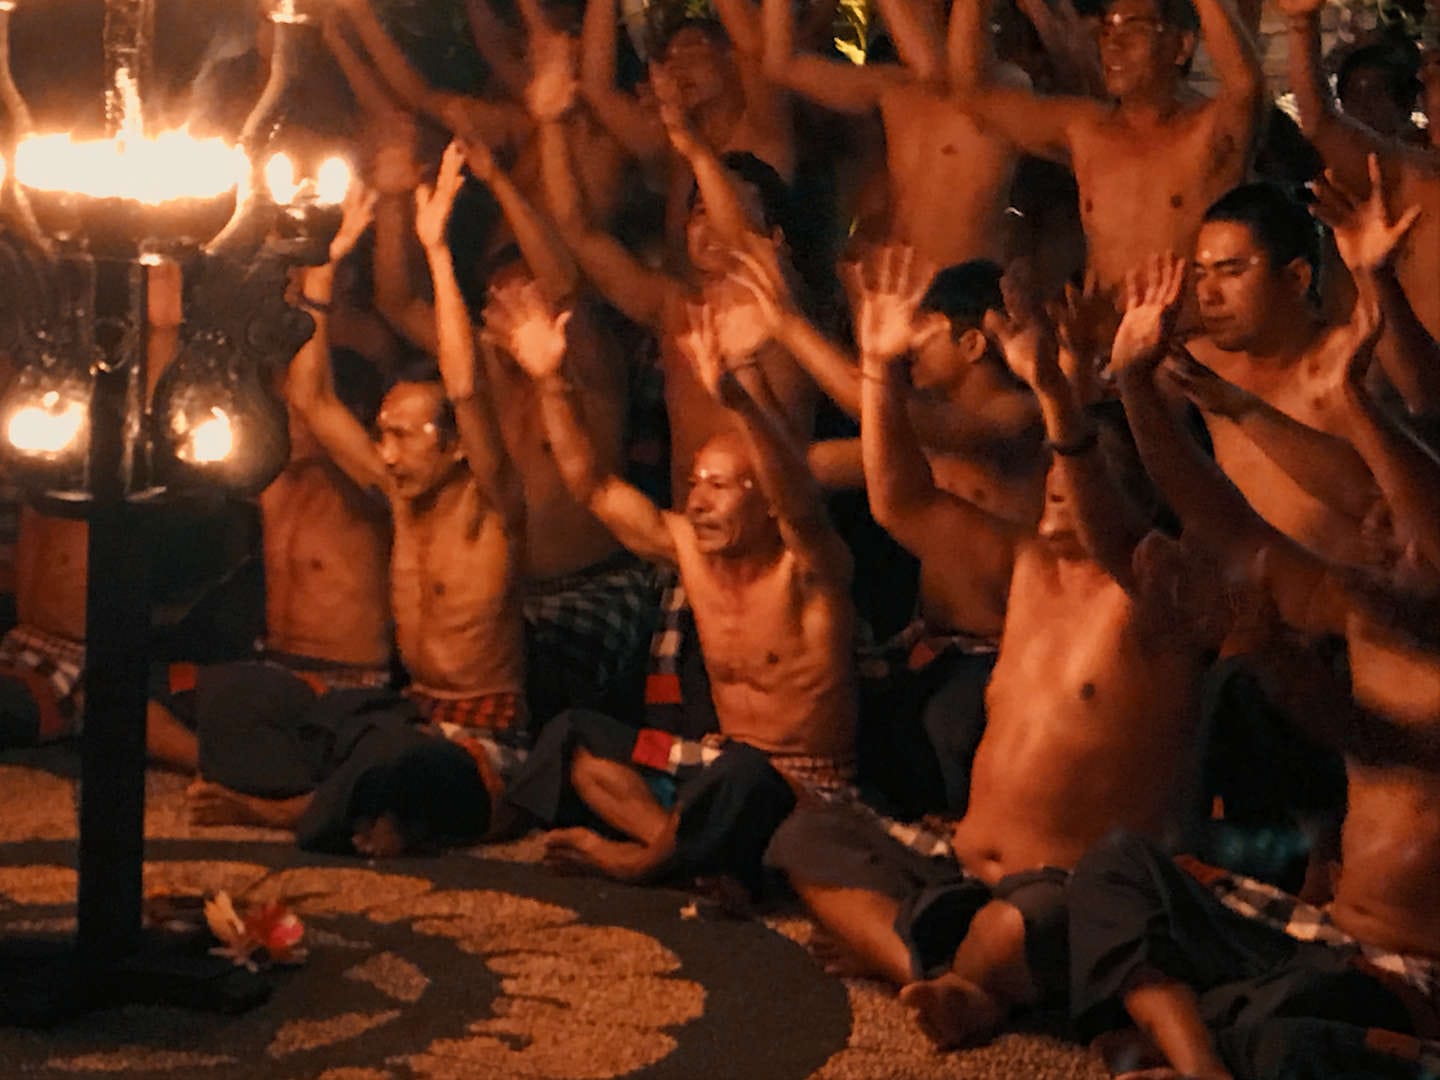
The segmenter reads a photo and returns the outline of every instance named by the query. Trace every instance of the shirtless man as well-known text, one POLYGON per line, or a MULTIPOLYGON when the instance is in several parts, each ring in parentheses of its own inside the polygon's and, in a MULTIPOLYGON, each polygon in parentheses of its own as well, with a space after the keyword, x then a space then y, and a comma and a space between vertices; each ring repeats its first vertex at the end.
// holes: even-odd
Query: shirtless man
MULTIPOLYGON (((1111 0, 1101 23, 1100 50, 1109 102, 1080 97, 1041 97, 981 80, 956 87, 960 103, 987 128, 1011 140, 1024 151, 1069 165, 1078 182, 1089 269, 1103 289, 1115 289, 1128 271, 1155 250, 1190 250, 1205 207, 1244 178, 1260 116, 1259 105, 1263 84, 1258 58, 1228 0, 1199 0, 1193 9, 1187 0, 1111 0), (1216 98, 1204 99, 1183 81, 1196 45, 1196 8, 1204 40, 1220 84, 1216 98)), ((987 5, 983 0, 959 0, 964 34, 978 38, 985 33, 987 5)))
MULTIPOLYGON (((900 245, 875 248, 865 262, 843 267, 853 303, 859 303, 869 282, 891 275, 901 262, 918 275, 923 265, 926 285, 911 310, 915 362, 907 395, 910 413, 939 487, 989 513, 1027 527, 1039 519, 1045 464, 1041 448, 1042 425, 1034 395, 1013 374, 981 326, 986 309, 998 305, 1000 268, 983 259, 948 267, 929 275, 930 265, 900 245)), ((754 303, 735 307, 733 317, 755 323, 755 334, 772 338, 790 352, 843 412, 859 420, 862 380, 855 359, 818 330, 801 311, 788 287, 773 246, 748 237, 745 246, 733 253, 736 266, 729 276, 754 303)))
POLYGON ((1167 858, 1133 838, 1105 844, 1080 863, 1070 887, 1077 1018, 1089 1032, 1115 1026, 1121 1004, 1168 1066, 1142 1076, 1411 1075, 1411 1068, 1381 1053, 1407 1040, 1368 1037, 1367 1027, 1434 1038, 1438 1033, 1434 975, 1440 956, 1440 830, 1432 810, 1440 791, 1440 653, 1432 609, 1440 575, 1440 465, 1376 403, 1365 387, 1374 333, 1349 358, 1343 386, 1361 447, 1393 514, 1395 559, 1380 576, 1360 575, 1317 558, 1269 526, 1173 421, 1156 386, 1156 371, 1167 350, 1164 303, 1151 299, 1127 312, 1129 349, 1116 348, 1113 358, 1143 458, 1196 544, 1255 580, 1289 623, 1303 633, 1345 636, 1356 708, 1347 725, 1322 731, 1345 748, 1349 800, 1334 901, 1322 911, 1253 882, 1194 866, 1189 876, 1167 858))
MULTIPOLYGON (((1039 530, 1018 542, 998 660, 986 694, 987 726, 974 760, 969 805, 945 849, 918 854, 844 808, 800 808, 777 833, 766 859, 784 870, 808 908, 851 952, 860 969, 894 983, 930 1038, 943 1048, 988 1038, 1013 1007, 1032 1002, 1064 985, 1063 892, 1066 872, 1094 842, 1120 822, 1169 844, 1181 840, 1194 808, 1201 739, 1197 693, 1205 652, 1214 645, 1216 621, 1194 603, 1198 579, 1185 580, 1181 549, 1142 521, 1111 481, 1094 423, 1078 407, 1048 338, 1033 321, 1009 324, 992 316, 989 326, 1004 337, 1009 362, 1030 381, 1041 401, 1053 458, 1039 530)), ((903 355, 895 347, 861 359, 871 398, 897 380, 887 369, 903 355)), ((1181 274, 1168 283, 1178 294, 1181 274)))
MULTIPOLYGON (((83 710, 89 531, 85 521, 54 516, 29 505, 21 505, 16 538, 14 576, 16 625, 0 639, 0 746, 32 745, 78 734, 83 710)), ((166 261, 152 268, 147 277, 147 365, 152 385, 178 348, 181 319, 181 279, 178 265, 166 261)), ((0 360, 0 374, 7 374, 8 363, 0 360)))
MULTIPOLYGON (((573 90, 551 72, 539 72, 535 83, 554 92, 528 96, 539 123, 550 212, 579 264, 597 291, 634 322, 654 332, 658 338, 671 440, 672 497, 677 506, 684 501, 696 452, 712 437, 735 426, 734 416, 707 392, 681 354, 677 340, 688 330, 687 304, 701 296, 715 303, 742 289, 728 280, 729 252, 753 231, 777 235, 783 225, 785 189, 775 170, 751 154, 719 156, 690 126, 682 106, 684 91, 679 78, 654 77, 662 102, 661 115, 674 148, 689 161, 700 195, 690 209, 686 235, 688 261, 683 277, 650 268, 585 217, 567 146, 557 125, 573 104, 573 90)), ((808 439, 813 423, 813 385, 783 349, 755 341, 734 341, 729 325, 721 328, 725 348, 733 355, 754 350, 779 409, 797 435, 808 439)))
MULTIPOLYGON (((446 152, 435 187, 423 186, 416 194, 416 225, 434 280, 441 380, 397 381, 380 405, 378 442, 336 397, 321 342, 312 341, 292 361, 288 384, 289 399, 336 465, 362 489, 379 489, 389 502, 393 531, 390 567, 390 597, 400 655, 412 678, 408 694, 424 718, 470 752, 489 796, 497 797, 505 777, 522 759, 528 736, 523 694, 524 652, 518 589, 525 517, 519 485, 504 454, 487 401, 477 388, 473 333, 445 241, 445 224, 462 180, 463 150, 454 144, 446 152)), ((309 806, 308 796, 265 807, 255 800, 232 800, 237 816, 269 825, 295 826, 309 806)), ((366 854, 397 854, 404 842, 393 820, 380 818, 357 830, 354 847, 366 854)), ((322 310, 330 301, 328 268, 308 272, 299 303, 322 310)))
POLYGON ((1415 361, 1415 347, 1393 339, 1413 336, 1416 316, 1431 340, 1440 339, 1440 181, 1440 150, 1386 137, 1338 111, 1320 57, 1320 0, 1282 0, 1281 9, 1289 18, 1288 51, 1291 85, 1299 109, 1302 129, 1321 154, 1328 169, 1343 186, 1364 196, 1372 187, 1368 156, 1376 154, 1389 196, 1400 206, 1421 208, 1419 220, 1397 252, 1392 269, 1375 276, 1390 340, 1383 341, 1378 356, 1386 374, 1411 414, 1428 417, 1440 413, 1440 365, 1415 361))
MULTIPOLYGON (((661 511, 637 490, 600 469, 577 416, 563 368, 565 315, 553 320, 534 293, 518 295, 510 330, 511 350, 539 384, 545 421, 563 474, 573 490, 638 555, 677 569, 693 609, 725 752, 705 772, 734 755, 763 756, 796 786, 839 787, 853 778, 856 707, 853 657, 855 616, 849 594, 851 558, 843 542, 827 522, 819 491, 805 468, 803 453, 779 418, 761 403, 767 397, 758 365, 748 360, 727 368, 703 308, 685 341, 702 384, 736 419, 736 426, 708 439, 695 456, 684 513, 661 511)), ((673 811, 656 801, 639 770, 589 752, 575 751, 566 776, 583 802, 627 839, 613 842, 586 828, 557 831, 548 838, 549 855, 622 878, 644 878, 701 860, 691 849, 707 828, 688 789, 706 780, 682 778, 673 811)), ((744 874, 733 853, 742 848, 758 863, 765 841, 789 806, 789 799, 744 838, 708 837, 732 853, 723 871, 744 874)), ((662 768, 675 754, 640 752, 662 734, 630 733, 634 760, 662 768)), ((554 808, 529 805, 525 777, 520 777, 506 798, 544 818, 554 808)), ((692 743, 696 762, 716 756, 692 743)))
MULTIPOLYGON (((260 660, 292 671, 319 693, 338 687, 382 687, 390 681, 391 631, 387 584, 390 531, 384 508, 368 496, 324 454, 293 403, 288 403, 291 456, 284 469, 260 495, 266 610, 266 635, 260 660)), ((200 757, 194 729, 173 716, 172 708, 190 704, 171 697, 192 688, 194 680, 207 678, 206 668, 198 672, 172 669, 168 696, 150 701, 147 719, 147 748, 151 758, 187 772, 196 772, 200 757)), ((307 308, 315 322, 315 333, 307 347, 331 362, 329 330, 334 279, 338 265, 351 252, 367 222, 353 201, 332 243, 327 265, 305 271, 307 308)), ((192 809, 203 822, 211 804, 224 796, 201 782, 192 788, 192 809)), ((363 419, 375 406, 347 399, 347 405, 363 419)))
POLYGON ((995 62, 988 35, 968 35, 962 5, 953 6, 948 41, 942 43, 932 20, 932 5, 906 0, 883 0, 880 11, 899 48, 904 64, 855 64, 794 51, 793 5, 785 0, 766 0, 764 7, 766 37, 765 62, 770 78, 830 109, 853 115, 869 115, 878 110, 883 123, 888 189, 888 222, 882 234, 885 241, 912 246, 927 261, 939 267, 981 258, 1003 263, 1007 256, 1005 213, 1018 154, 1010 140, 980 129, 973 118, 958 108, 950 95, 951 82, 973 82, 975 68, 994 69, 989 76, 1002 85, 1027 88, 1030 82, 1017 68, 995 62))

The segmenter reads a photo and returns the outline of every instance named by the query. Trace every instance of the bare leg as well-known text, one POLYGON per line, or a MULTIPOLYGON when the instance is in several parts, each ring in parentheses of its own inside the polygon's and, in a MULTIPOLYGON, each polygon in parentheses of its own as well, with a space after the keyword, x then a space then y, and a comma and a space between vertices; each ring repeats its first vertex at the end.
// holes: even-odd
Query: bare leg
POLYGON ((198 743, 195 733, 174 717, 165 707, 151 700, 147 704, 146 727, 146 742, 148 756, 152 762, 183 772, 194 774, 198 769, 198 743))
POLYGON ((861 889, 818 886, 792 878, 792 885, 806 906, 819 922, 826 936, 814 946, 817 958, 829 974, 878 978, 900 987, 911 979, 911 959, 907 946, 893 928, 899 907, 896 901, 882 894, 861 889))
POLYGON ((1026 963, 1024 921, 1018 909, 1003 901, 993 900, 976 914, 955 956, 951 971, 931 980, 912 983, 901 990, 900 1001, 915 1011, 918 1024, 929 1038, 942 1050, 973 1044, 991 1038, 1014 1006, 1036 1002, 1039 996, 1026 963))
POLYGON ((306 794, 287 799, 265 799, 240 793, 216 783, 197 778, 187 789, 191 822, 203 825, 250 825, 293 830, 310 803, 312 795, 306 794))
POLYGON ((640 775, 626 765, 599 758, 583 749, 577 749, 571 764, 571 780, 580 799, 605 823, 634 839, 630 841, 610 840, 589 829, 577 828, 554 830, 546 836, 546 860, 555 865, 595 870, 618 880, 641 880, 652 874, 673 854, 679 819, 659 805, 640 775))
POLYGON ((1124 995, 1125 1006, 1138 1027, 1151 1037, 1177 1074, 1197 1080, 1230 1080, 1230 1074, 1219 1058, 1210 1033, 1201 1019, 1195 993, 1189 986, 1160 977, 1136 986, 1124 995))

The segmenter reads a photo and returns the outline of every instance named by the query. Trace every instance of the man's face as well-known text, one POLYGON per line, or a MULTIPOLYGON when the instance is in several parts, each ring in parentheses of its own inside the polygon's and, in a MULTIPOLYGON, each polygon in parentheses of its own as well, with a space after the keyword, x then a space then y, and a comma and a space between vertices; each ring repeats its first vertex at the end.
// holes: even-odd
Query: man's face
POLYGON ((1304 297, 1292 295, 1288 277, 1272 268, 1268 257, 1248 226, 1237 222, 1217 221, 1204 224, 1197 239, 1192 273, 1203 330, 1217 347, 1226 351, 1241 351, 1259 340, 1279 320, 1289 321, 1293 317, 1296 301, 1304 297))
POLYGON ((384 397, 377 421, 377 448, 397 495, 412 500, 427 496, 440 488, 454 469, 461 455, 457 439, 443 440, 435 422, 442 404, 443 387, 430 383, 399 383, 384 397))
POLYGON ((723 51, 705 31, 693 26, 679 30, 669 41, 664 57, 665 66, 675 80, 681 96, 681 104, 687 111, 706 104, 718 98, 725 92, 730 66, 723 51))
MULTIPOLYGON (((701 195, 697 193, 690 209, 686 227, 687 257, 698 272, 708 275, 727 274, 731 267, 729 250, 710 220, 701 195)), ((730 171, 729 176, 755 230, 763 233, 765 219, 761 197, 756 187, 730 171)))
POLYGON ((1177 66, 1184 61, 1190 37, 1164 24, 1154 0, 1116 0, 1106 8, 1100 24, 1099 43, 1103 77, 1107 93, 1120 101, 1168 87, 1177 74, 1177 66))
POLYGON ((924 312, 916 315, 915 329, 922 342, 914 349, 911 370, 912 386, 921 391, 942 391, 955 385, 964 375, 969 366, 985 353, 986 341, 982 332, 974 327, 953 327, 949 319, 937 312, 924 312))
POLYGON ((1380 134, 1388 136, 1399 135, 1410 126, 1410 109, 1402 107, 1393 97, 1390 76, 1383 68, 1375 66, 1357 66, 1346 78, 1341 103, 1346 114, 1380 134))
POLYGON ((728 440, 711 440, 695 456, 685 512, 696 537, 697 546, 703 554, 738 555, 756 549, 767 536, 773 535, 775 528, 766 500, 759 489, 747 457, 738 445, 728 440))
POLYGON ((1073 506, 1073 495, 1058 469, 1052 464, 1046 478, 1045 501, 1041 518, 1037 527, 1037 535, 1053 558, 1065 561, 1077 561, 1087 558, 1088 554, 1079 536, 1073 506))

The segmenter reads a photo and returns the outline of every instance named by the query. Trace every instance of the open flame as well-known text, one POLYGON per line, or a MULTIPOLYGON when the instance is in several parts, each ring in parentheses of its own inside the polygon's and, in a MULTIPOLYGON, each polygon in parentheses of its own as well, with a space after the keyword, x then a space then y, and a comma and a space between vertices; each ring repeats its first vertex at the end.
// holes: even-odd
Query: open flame
POLYGON ((60 394, 56 391, 48 391, 42 396, 40 404, 22 407, 13 414, 6 429, 7 438, 12 446, 21 452, 35 454, 57 454, 67 449, 76 439, 85 421, 86 411, 83 402, 69 400, 62 407, 60 394))
POLYGON ((249 169, 243 151, 219 139, 195 139, 184 128, 149 137, 142 131, 138 95, 133 77, 123 70, 116 75, 124 103, 122 128, 113 139, 77 141, 68 133, 29 136, 18 144, 15 154, 15 177, 22 185, 39 190, 66 191, 101 198, 126 198, 154 204, 182 198, 213 198, 224 194, 244 180, 249 169))
POLYGON ((233 424, 227 413, 217 405, 209 410, 209 415, 196 424, 188 433, 188 444, 181 454, 182 459, 202 464, 219 462, 229 457, 233 451, 235 442, 233 424))

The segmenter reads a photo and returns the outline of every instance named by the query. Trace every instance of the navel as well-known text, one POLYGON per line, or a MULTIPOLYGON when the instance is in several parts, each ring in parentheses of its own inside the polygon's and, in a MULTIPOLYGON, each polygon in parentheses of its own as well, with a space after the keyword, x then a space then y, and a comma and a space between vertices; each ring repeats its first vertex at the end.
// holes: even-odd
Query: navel
POLYGON ((446 590, 444 582, 435 582, 431 588, 435 596, 443 596, 446 590))
POLYGON ((767 664, 773 665, 778 663, 780 658, 775 652, 766 652, 766 660, 767 664))
POLYGON ((309 561, 310 568, 315 571, 323 570, 323 561, 318 557, 312 557, 309 561))
POLYGON ((1092 213, 1094 208, 1093 200, 1088 198, 1084 201, 1084 212, 1088 214, 1092 213))
POLYGON ((941 151, 942 155, 949 156, 956 154, 956 147, 952 144, 947 144, 941 147, 941 151))
POLYGON ((1079 695, 1082 700, 1088 701, 1094 698, 1096 691, 1096 687, 1093 682, 1087 681, 1080 686, 1079 695))

